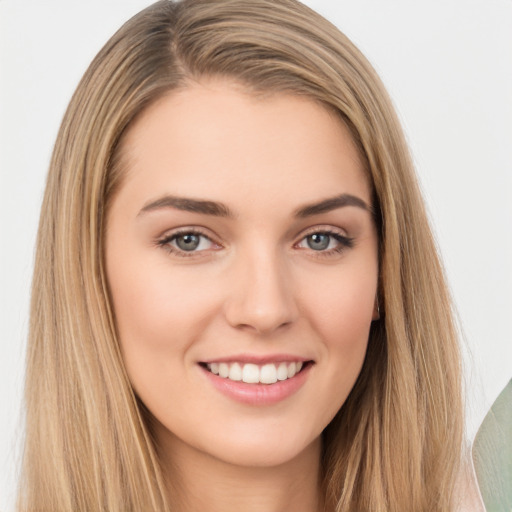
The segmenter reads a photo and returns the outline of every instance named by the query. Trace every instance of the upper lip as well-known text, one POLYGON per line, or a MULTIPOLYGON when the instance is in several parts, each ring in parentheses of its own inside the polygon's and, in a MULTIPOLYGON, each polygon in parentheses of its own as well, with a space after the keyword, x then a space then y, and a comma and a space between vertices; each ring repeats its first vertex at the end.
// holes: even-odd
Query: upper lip
POLYGON ((216 363, 232 363, 236 362, 244 364, 249 363, 260 365, 271 363, 290 362, 303 362, 312 361, 312 358, 304 357, 291 354, 275 354, 265 355, 243 354, 239 354, 237 355, 233 355, 222 357, 218 357, 201 361, 200 362, 205 364, 216 363))

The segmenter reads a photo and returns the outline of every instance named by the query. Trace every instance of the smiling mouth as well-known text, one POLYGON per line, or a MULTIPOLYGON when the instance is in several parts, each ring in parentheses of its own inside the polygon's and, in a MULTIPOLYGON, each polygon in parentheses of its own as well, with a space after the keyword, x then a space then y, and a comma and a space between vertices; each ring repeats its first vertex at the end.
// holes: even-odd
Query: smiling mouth
POLYGON ((285 381, 292 378, 313 362, 309 361, 298 361, 292 362, 269 363, 261 365, 252 363, 228 362, 202 363, 201 365, 211 373, 225 379, 238 382, 242 382, 250 384, 273 384, 280 381, 285 381))

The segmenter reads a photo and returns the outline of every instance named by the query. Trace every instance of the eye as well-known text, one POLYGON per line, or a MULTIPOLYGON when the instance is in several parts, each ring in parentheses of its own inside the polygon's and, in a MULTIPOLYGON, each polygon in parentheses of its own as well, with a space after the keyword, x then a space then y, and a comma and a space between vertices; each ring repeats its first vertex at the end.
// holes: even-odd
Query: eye
POLYGON ((315 233, 307 236, 304 240, 307 246, 311 249, 318 251, 322 251, 327 249, 332 248, 333 242, 336 243, 332 236, 326 233, 315 233))
POLYGON ((305 236, 297 245, 297 247, 323 253, 337 253, 342 252, 344 249, 353 247, 353 239, 336 232, 323 230, 325 231, 316 231, 305 236))
POLYGON ((179 256, 191 256, 197 253, 213 249, 220 248, 209 237, 198 231, 190 230, 173 233, 158 241, 158 245, 179 256))
POLYGON ((205 245, 204 236, 191 233, 175 236, 171 243, 175 244, 180 250, 187 251, 194 251, 198 249, 205 249, 200 245, 205 245))

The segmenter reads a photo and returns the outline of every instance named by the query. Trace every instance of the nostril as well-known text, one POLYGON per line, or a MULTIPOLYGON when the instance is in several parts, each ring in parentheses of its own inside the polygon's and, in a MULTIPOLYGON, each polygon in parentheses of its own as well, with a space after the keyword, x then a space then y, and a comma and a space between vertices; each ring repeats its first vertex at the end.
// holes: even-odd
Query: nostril
POLYGON ((267 322, 260 319, 255 319, 250 323, 240 323, 233 326, 235 328, 241 331, 254 332, 258 333, 260 335, 265 335, 273 333, 279 330, 281 331, 291 326, 292 322, 288 321, 280 323, 276 322, 267 322))
POLYGON ((252 271, 248 268, 244 268, 244 275, 234 282, 231 293, 224 304, 225 317, 230 325, 240 330, 256 332, 260 334, 268 334, 280 329, 284 329, 292 325, 298 317, 298 309, 293 295, 287 284, 283 283, 276 270, 267 272, 263 276, 264 270, 260 266, 252 271), (251 279, 246 279, 248 274, 251 279))

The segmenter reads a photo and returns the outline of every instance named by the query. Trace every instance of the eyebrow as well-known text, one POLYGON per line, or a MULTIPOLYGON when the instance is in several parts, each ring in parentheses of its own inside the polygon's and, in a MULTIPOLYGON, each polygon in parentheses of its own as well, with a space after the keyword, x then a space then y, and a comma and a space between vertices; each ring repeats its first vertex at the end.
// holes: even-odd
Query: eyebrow
POLYGON ((373 214, 373 208, 360 198, 350 194, 343 194, 301 207, 295 211, 294 216, 300 218, 304 218, 328 212, 343 207, 352 206, 360 208, 373 214))
POLYGON ((166 208, 172 208, 184 211, 220 217, 234 218, 235 216, 233 212, 225 205, 221 203, 207 200, 203 200, 166 195, 145 205, 141 210, 138 215, 148 212, 166 208))
MULTIPOLYGON (((168 208, 172 208, 184 211, 226 218, 235 218, 236 216, 227 206, 222 203, 213 201, 167 195, 146 204, 140 211, 138 215, 157 210, 168 208)), ((292 214, 297 218, 305 218, 316 215, 329 212, 342 207, 352 206, 360 208, 373 214, 373 208, 360 198, 350 194, 342 194, 337 196, 326 199, 300 207, 292 214)))

